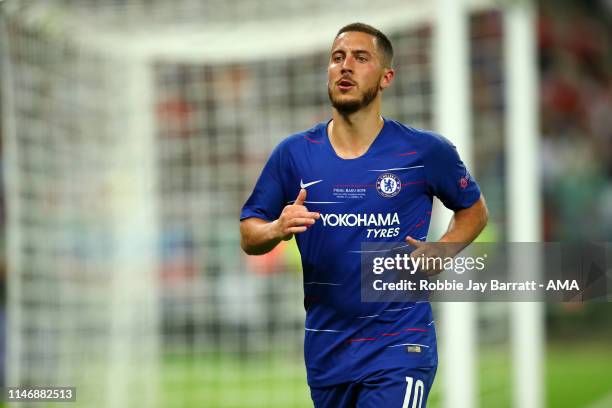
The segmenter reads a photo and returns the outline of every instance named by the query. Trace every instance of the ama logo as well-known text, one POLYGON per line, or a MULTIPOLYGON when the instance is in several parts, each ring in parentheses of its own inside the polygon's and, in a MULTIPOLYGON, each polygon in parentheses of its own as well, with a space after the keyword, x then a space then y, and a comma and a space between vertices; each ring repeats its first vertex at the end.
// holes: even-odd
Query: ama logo
POLYGON ((384 173, 377 178, 376 184, 376 188, 378 192, 382 197, 389 198, 396 196, 401 190, 401 180, 395 175, 391 173, 384 173))

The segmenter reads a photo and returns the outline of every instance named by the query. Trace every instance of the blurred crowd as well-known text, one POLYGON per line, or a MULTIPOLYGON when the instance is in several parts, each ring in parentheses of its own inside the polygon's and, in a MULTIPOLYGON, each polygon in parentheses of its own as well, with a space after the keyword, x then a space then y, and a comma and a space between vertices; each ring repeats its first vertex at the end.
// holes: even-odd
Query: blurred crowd
POLYGON ((548 241, 568 241, 577 240, 612 241, 612 52, 612 2, 607 0, 577 0, 569 1, 541 0, 538 24, 538 44, 541 84, 540 89, 542 145, 542 171, 544 194, 544 238, 548 241))

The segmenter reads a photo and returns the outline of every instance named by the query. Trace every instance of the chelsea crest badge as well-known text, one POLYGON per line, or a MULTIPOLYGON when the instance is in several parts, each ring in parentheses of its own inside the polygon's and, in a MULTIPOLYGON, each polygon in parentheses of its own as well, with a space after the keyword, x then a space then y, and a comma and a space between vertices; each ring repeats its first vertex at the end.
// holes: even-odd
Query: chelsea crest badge
POLYGON ((382 197, 389 198, 396 196, 401 190, 401 180, 395 174, 389 173, 385 173, 380 175, 377 179, 376 184, 376 188, 378 192, 382 197))

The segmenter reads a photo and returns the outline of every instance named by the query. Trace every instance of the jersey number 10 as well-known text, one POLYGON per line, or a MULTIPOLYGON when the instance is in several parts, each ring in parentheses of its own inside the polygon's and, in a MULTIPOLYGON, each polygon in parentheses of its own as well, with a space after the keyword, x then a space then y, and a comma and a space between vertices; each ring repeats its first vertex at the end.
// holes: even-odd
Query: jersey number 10
POLYGON ((412 377, 406 377, 407 386, 404 401, 402 407, 403 408, 421 408, 423 399, 424 389, 424 383, 420 379, 415 382, 412 377), (412 405, 411 407, 409 405, 412 394, 414 394, 412 405))

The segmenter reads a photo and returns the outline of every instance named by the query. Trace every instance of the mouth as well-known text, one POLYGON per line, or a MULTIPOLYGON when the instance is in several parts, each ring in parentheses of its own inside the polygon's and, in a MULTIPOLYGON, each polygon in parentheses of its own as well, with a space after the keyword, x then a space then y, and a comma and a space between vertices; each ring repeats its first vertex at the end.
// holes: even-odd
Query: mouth
POLYGON ((355 82, 352 81, 348 79, 342 79, 336 82, 337 86, 341 91, 347 91, 351 89, 356 85, 355 82))

